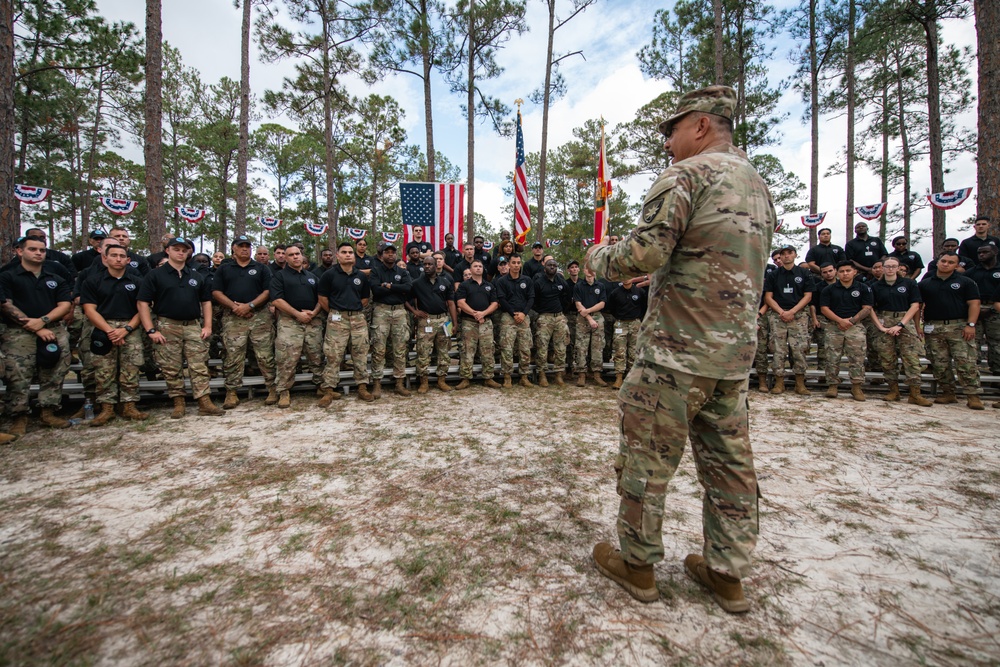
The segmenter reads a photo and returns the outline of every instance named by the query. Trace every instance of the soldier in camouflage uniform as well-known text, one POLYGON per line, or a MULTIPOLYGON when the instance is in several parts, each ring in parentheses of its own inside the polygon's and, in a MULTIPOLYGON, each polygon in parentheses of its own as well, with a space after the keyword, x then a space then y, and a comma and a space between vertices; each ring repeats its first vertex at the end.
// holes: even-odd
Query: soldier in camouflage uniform
POLYGON ((504 378, 503 387, 508 388, 512 386, 512 377, 515 350, 519 358, 520 384, 525 387, 533 387, 529 377, 529 368, 531 356, 532 338, 530 314, 534 305, 534 285, 532 279, 523 273, 522 257, 516 253, 509 258, 509 273, 498 279, 496 283, 501 314, 500 323, 501 334, 500 339, 501 372, 504 378))
POLYGON ((590 368, 594 385, 607 387, 601 376, 603 365, 603 354, 605 338, 603 311, 607 303, 607 294, 604 281, 596 281, 594 272, 588 268, 584 270, 585 278, 577 283, 573 291, 573 301, 578 313, 576 329, 576 348, 574 362, 574 371, 577 375, 577 386, 583 387, 586 383, 587 359, 589 351, 590 357, 590 368))
MULTIPOLYGON (((275 342, 276 386, 279 408, 290 408, 290 389, 294 384, 297 365, 304 353, 309 367, 322 368, 323 327, 321 314, 322 310, 318 295, 318 280, 313 273, 305 269, 306 261, 300 249, 293 244, 285 249, 285 267, 273 273, 269 296, 278 316, 275 342)), ((314 373, 314 382, 321 380, 314 373)))
POLYGON ((558 275, 558 265, 555 259, 545 259, 542 271, 534 276, 535 299, 534 309, 537 313, 535 341, 536 345, 535 357, 540 387, 550 386, 547 377, 549 342, 553 349, 553 361, 555 373, 554 382, 557 386, 565 386, 564 376, 567 354, 568 328, 564 311, 572 302, 571 286, 562 276, 558 275))
MULTIPOLYGON (((768 308, 764 300, 764 296, 762 293, 758 310, 757 321, 757 345, 753 367, 758 381, 758 391, 765 393, 769 392, 767 377, 769 370, 768 352, 770 347, 770 332, 768 312, 768 308)), ((777 269, 779 253, 776 249, 771 255, 773 262, 765 267, 765 281, 770 273, 777 269)))
POLYGON ((870 315, 874 302, 871 290, 857 278, 857 271, 849 260, 843 260, 837 267, 838 282, 825 288, 820 295, 820 311, 831 323, 827 330, 826 345, 827 355, 825 373, 828 386, 826 397, 837 398, 840 366, 842 354, 847 356, 852 398, 857 401, 867 400, 861 388, 865 378, 864 366, 867 349, 866 331, 863 323, 870 315))
POLYGON ((806 362, 805 353, 808 346, 809 304, 812 298, 812 284, 809 270, 795 265, 796 251, 791 245, 780 248, 780 266, 765 275, 764 300, 768 307, 770 346, 772 353, 772 373, 776 381, 770 393, 783 394, 786 356, 790 348, 793 362, 793 371, 796 380, 795 393, 801 395, 810 394, 805 385, 806 362))
POLYGON ((456 289, 455 300, 460 319, 462 346, 460 365, 460 375, 462 379, 455 389, 461 390, 469 387, 472 379, 474 358, 478 350, 482 363, 482 372, 485 386, 493 388, 502 388, 493 378, 495 373, 493 323, 490 317, 499 307, 494 286, 485 279, 483 261, 475 257, 470 264, 472 278, 461 283, 456 289))
POLYGON ((988 368, 991 375, 1000 375, 1000 318, 993 307, 1000 289, 1000 266, 997 247, 985 243, 977 249, 977 265, 963 274, 974 280, 979 288, 981 303, 980 315, 977 325, 976 349, 981 358, 984 346, 988 368))
POLYGON ((634 366, 637 354, 638 336, 640 325, 646 311, 647 301, 647 292, 645 288, 649 280, 629 277, 616 287, 609 296, 609 304, 613 304, 617 319, 613 330, 612 355, 616 377, 613 388, 620 389, 623 383, 623 377, 634 366))
POLYGON ((736 93, 729 87, 714 86, 684 94, 674 115, 660 125, 673 164, 659 176, 645 197, 638 226, 616 246, 597 245, 588 254, 587 265, 609 280, 651 273, 649 310, 640 329, 638 360, 619 391, 621 426, 620 452, 616 461, 621 499, 618 517, 619 553, 607 542, 596 545, 593 555, 599 571, 624 587, 634 598, 648 602, 658 598, 652 565, 665 557, 661 531, 667 486, 690 439, 703 489, 704 553, 685 558, 687 574, 710 590, 715 601, 729 613, 748 611, 740 580, 749 573, 751 553, 757 541, 757 484, 748 430, 747 401, 748 377, 755 350, 755 322, 776 215, 768 188, 742 151, 732 144, 732 119, 736 105, 736 93))
POLYGON ((375 399, 368 390, 367 357, 369 346, 368 326, 364 314, 364 308, 370 297, 370 287, 367 277, 356 267, 354 250, 350 243, 341 242, 338 247, 336 257, 337 262, 324 272, 320 278, 318 292, 321 308, 329 312, 324 340, 324 352, 326 364, 323 374, 322 395, 318 402, 319 407, 327 407, 341 396, 336 390, 339 382, 340 363, 349 345, 354 377, 359 397, 367 402, 375 399))
POLYGON ((450 323, 449 330, 458 320, 452 279, 440 273, 444 257, 436 253, 422 259, 423 272, 413 283, 411 293, 414 298, 405 305, 414 318, 417 355, 415 369, 419 382, 417 392, 423 394, 429 391, 428 373, 432 354, 436 351, 437 385, 440 390, 447 392, 453 389, 446 380, 450 362, 451 337, 445 330, 446 324, 450 323))
POLYGON ((378 260, 372 264, 370 283, 374 303, 371 332, 373 397, 381 398, 381 383, 384 372, 387 345, 391 346, 393 357, 393 376, 395 380, 394 392, 400 396, 407 397, 412 394, 405 386, 405 370, 410 333, 407 313, 404 304, 412 292, 412 281, 410 273, 396 264, 397 250, 393 244, 384 244, 377 254, 378 260))

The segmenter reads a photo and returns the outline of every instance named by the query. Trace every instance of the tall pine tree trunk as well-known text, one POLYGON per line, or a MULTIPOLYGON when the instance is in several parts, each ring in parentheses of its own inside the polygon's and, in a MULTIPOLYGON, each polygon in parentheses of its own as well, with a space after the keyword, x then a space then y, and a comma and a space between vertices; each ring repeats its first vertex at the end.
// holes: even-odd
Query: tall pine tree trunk
MULTIPOLYGON (((811 147, 809 214, 817 214, 818 202, 819 174, 819 90, 817 28, 817 9, 818 0, 810 0, 809 13, 810 53, 809 61, 810 69, 810 93, 811 147)), ((815 227, 809 227, 809 244, 811 249, 817 242, 817 232, 815 227)))
MULTIPOLYGON (((327 222, 330 231, 337 235, 336 223, 330 199, 335 196, 334 183, 334 175, 335 149, 333 133, 333 112, 332 101, 334 80, 331 70, 330 53, 332 48, 330 32, 331 28, 327 20, 327 14, 324 8, 322 26, 324 43, 323 48, 323 78, 324 140, 325 150, 324 155, 327 201, 327 222)), ((373 235, 375 224, 373 207, 373 235)))
POLYGON ((550 100, 551 73, 553 62, 553 49, 554 41, 556 0, 546 0, 549 14, 545 78, 543 92, 543 111, 541 141, 541 147, 539 159, 539 171, 538 202, 536 216, 536 240, 541 241, 544 237, 544 216, 545 184, 547 164, 547 136, 550 100))
POLYGON ((713 0, 714 26, 714 83, 722 86, 725 82, 724 78, 723 47, 723 21, 722 0, 713 0))
POLYGON ((252 0, 242 0, 242 11, 241 66, 239 140, 238 146, 237 165, 236 219, 234 225, 234 235, 241 235, 245 233, 247 214, 247 190, 249 147, 250 62, 249 53, 252 0))
POLYGON ((465 226, 468 243, 472 243, 475 235, 474 214, 474 134, 475 112, 475 60, 476 38, 474 18, 474 0, 469 0, 468 19, 469 24, 468 33, 469 46, 468 55, 467 126, 467 186, 466 190, 467 202, 467 215, 465 226))
MULTIPOLYGON (((882 87, 882 112, 881 121, 882 149, 880 169, 881 191, 881 202, 888 202, 889 158, 889 82, 885 80, 882 87)), ((880 214, 879 235, 885 241, 887 233, 887 205, 880 214)))
MULTIPOLYGON (((944 179, 942 136, 940 113, 940 88, 938 58, 938 28, 936 19, 930 17, 923 25, 925 31, 927 51, 928 124, 929 152, 931 189, 933 193, 945 191, 944 179)), ((934 248, 941 248, 946 235, 946 216, 944 210, 932 206, 932 239, 934 248)), ((984 164, 980 159, 979 165, 984 164)))
POLYGON ((12 243, 20 234, 19 203, 14 195, 15 177, 15 137, 14 82, 14 2, 4 1, 0 3, 0 258, 5 263, 13 254, 12 243))
POLYGON ((166 230, 164 214, 164 185, 162 169, 162 29, 161 0, 146 0, 146 52, 145 75, 146 82, 144 111, 145 115, 144 142, 145 178, 147 205, 147 225, 151 252, 163 250, 161 239, 166 230))
POLYGON ((433 130, 432 90, 431 77, 433 65, 433 58, 430 48, 430 30, 427 0, 420 0, 421 14, 421 45, 422 77, 424 97, 424 110, 426 142, 426 152, 427 172, 426 177, 429 182, 435 182, 435 154, 433 130))
POLYGON ((854 71, 855 59, 856 5, 855 0, 848 0, 849 9, 848 18, 848 42, 846 58, 847 128, 846 169, 846 214, 845 218, 846 232, 845 238, 849 240, 854 237, 853 228, 855 181, 854 167, 855 157, 855 89, 856 83, 854 71))
POLYGON ((91 204, 93 189, 93 179, 99 142, 100 124, 102 116, 101 112, 103 99, 104 71, 99 74, 95 118, 88 160, 87 180, 84 189, 84 196, 81 209, 81 225, 80 229, 81 245, 85 242, 89 231, 91 204))
POLYGON ((991 217, 991 233, 996 235, 1000 229, 1000 170, 996 169, 1000 161, 1000 39, 1000 4, 994 0, 974 0, 978 46, 978 153, 977 212, 991 217))
MULTIPOLYGON (((900 62, 900 57, 897 53, 896 60, 896 74, 897 108, 902 160, 904 202, 903 203, 903 234, 909 238, 911 227, 911 158, 908 126, 904 98, 904 74, 900 62)), ((936 254, 941 249, 941 245, 933 245, 933 253, 936 254)))

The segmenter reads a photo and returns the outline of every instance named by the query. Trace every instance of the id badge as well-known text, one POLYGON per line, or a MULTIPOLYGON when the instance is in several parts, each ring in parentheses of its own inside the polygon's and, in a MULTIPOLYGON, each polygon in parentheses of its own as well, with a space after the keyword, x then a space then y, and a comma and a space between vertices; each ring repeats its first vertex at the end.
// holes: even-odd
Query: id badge
POLYGON ((793 294, 795 289, 791 286, 787 286, 783 288, 783 292, 787 294, 793 294))
POLYGON ((342 316, 338 313, 331 313, 330 320, 332 322, 340 322, 342 318, 342 316))
POLYGON ((617 335, 621 335, 624 333, 623 329, 619 328, 615 328, 614 333, 617 335))
POLYGON ((925 324, 923 330, 925 334, 931 334, 935 331, 935 326, 931 324, 925 324))
POLYGON ((430 326, 426 326, 424 329, 425 333, 429 334, 434 332, 434 328, 430 326))

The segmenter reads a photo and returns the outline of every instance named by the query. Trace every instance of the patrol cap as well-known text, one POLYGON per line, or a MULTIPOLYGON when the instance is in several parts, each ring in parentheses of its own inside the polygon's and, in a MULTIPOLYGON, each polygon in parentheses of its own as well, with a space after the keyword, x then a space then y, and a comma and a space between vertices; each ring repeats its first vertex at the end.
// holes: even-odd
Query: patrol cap
POLYGON ((532 248, 540 248, 544 247, 542 243, 537 241, 532 244, 532 248))
POLYGON ((61 355, 61 349, 56 341, 44 341, 41 337, 36 337, 36 363, 40 368, 51 369, 55 367, 59 362, 61 355))
POLYGON ((507 258, 503 256, 499 256, 497 261, 498 265, 503 264, 508 264, 508 260, 507 258))
POLYGON ((90 349, 91 353, 101 356, 108 354, 112 348, 112 344, 108 335, 105 331, 95 328, 91 335, 91 342, 90 349))
POLYGON ((735 113, 736 103, 736 93, 731 87, 715 85, 689 92, 681 97, 674 114, 659 124, 658 128, 663 135, 669 136, 673 126, 679 119, 691 112, 699 112, 711 114, 723 117, 732 121, 735 113))
POLYGON ((169 247, 174 245, 178 245, 187 246, 193 247, 192 243, 187 239, 183 237, 172 237, 166 243, 165 247, 169 247))
POLYGON ((780 247, 779 246, 778 252, 790 251, 797 252, 795 247, 794 247, 790 245, 784 245, 780 247))
POLYGON ((253 242, 250 238, 244 235, 239 235, 234 238, 231 244, 231 247, 235 247, 238 245, 247 245, 252 246, 253 242))
POLYGON ((394 251, 398 251, 396 247, 393 243, 389 242, 383 242, 379 244, 378 251, 380 253, 386 250, 390 249, 394 251))
POLYGON ((571 259, 567 264, 566 267, 567 269, 572 266, 575 265, 579 266, 579 261, 575 259, 571 259))
POLYGON ((90 239, 97 240, 108 238, 108 234, 104 231, 100 229, 90 231, 89 237, 90 239))

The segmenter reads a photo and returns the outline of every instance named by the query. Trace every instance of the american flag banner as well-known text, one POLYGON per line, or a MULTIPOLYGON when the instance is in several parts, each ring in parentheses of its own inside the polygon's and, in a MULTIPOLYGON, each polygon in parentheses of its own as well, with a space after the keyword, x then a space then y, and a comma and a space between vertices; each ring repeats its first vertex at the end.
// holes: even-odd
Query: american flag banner
POLYGON ((928 200, 934 208, 946 210, 954 208, 965 202, 971 194, 973 188, 969 187, 958 190, 931 194, 927 195, 928 200))
POLYGON ((51 192, 51 189, 42 187, 15 184, 14 191, 14 195, 20 202, 28 204, 35 204, 40 203, 46 199, 51 192))
POLYGON ((612 193, 612 184, 607 164, 605 148, 604 127, 602 123, 602 128, 599 153, 598 176, 598 182, 595 200, 595 211, 594 236, 595 242, 600 242, 608 235, 609 229, 608 201, 612 193))
POLYGON ((494 245, 493 241, 484 240, 483 245, 483 249, 488 251, 493 249, 494 245))
POLYGON ((207 212, 205 209, 199 209, 192 207, 175 207, 175 211, 178 215, 181 218, 187 222, 193 224, 203 220, 207 212))
POLYGON ((412 240, 412 228, 417 227, 424 227, 424 241, 429 242, 434 250, 445 248, 445 237, 448 233, 455 235, 456 245, 461 245, 464 231, 464 202, 465 184, 440 183, 400 182, 400 198, 403 223, 403 247, 412 240))
POLYGON ((813 214, 801 216, 802 225, 811 228, 817 227, 822 224, 825 219, 827 212, 817 214, 813 214))
POLYGON ((549 248, 562 244, 562 240, 549 239, 545 241, 545 245, 548 249, 549 248))
POLYGON ((879 217, 885 209, 887 204, 886 201, 878 204, 856 207, 855 210, 858 215, 864 219, 869 221, 879 217))
POLYGON ((585 239, 581 239, 581 240, 583 247, 588 247, 596 242, 594 238, 587 238, 585 239))
POLYGON ((381 234, 384 242, 394 244, 398 242, 401 238, 401 234, 397 232, 382 232, 381 234))
POLYGON ((327 233, 328 229, 328 223, 311 223, 307 222, 303 224, 308 234, 314 236, 321 236, 327 233))
POLYGON ((274 230, 281 226, 283 220, 270 217, 262 217, 264 216, 258 218, 260 223, 265 229, 269 230, 274 230))
POLYGON ((349 227, 342 228, 349 238, 356 240, 364 239, 367 234, 367 230, 349 227))
POLYGON ((137 208, 139 201, 119 199, 108 197, 100 197, 99 201, 105 208, 116 215, 123 216, 131 213, 137 208))
POLYGON ((514 235, 517 243, 523 245, 531 228, 525 167, 525 160, 521 113, 518 108, 516 130, 516 148, 514 177, 513 179, 515 204, 514 209, 514 235))

